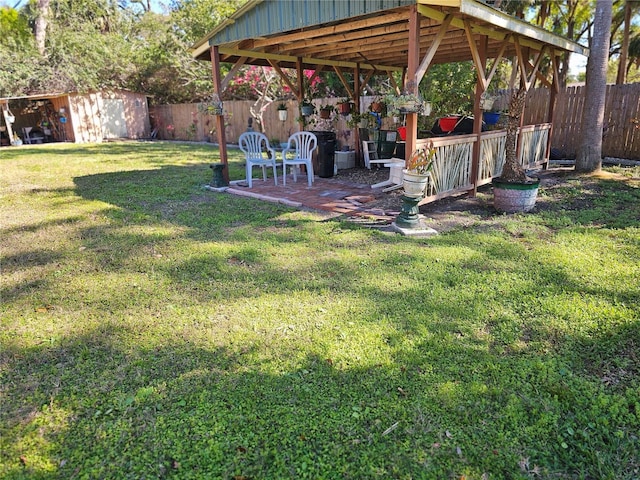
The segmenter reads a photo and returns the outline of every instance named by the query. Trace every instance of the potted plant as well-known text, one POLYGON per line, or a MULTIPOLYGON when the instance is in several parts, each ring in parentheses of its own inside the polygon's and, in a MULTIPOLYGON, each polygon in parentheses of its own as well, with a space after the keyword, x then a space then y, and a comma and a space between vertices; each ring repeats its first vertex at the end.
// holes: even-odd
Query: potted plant
POLYGON ((494 196, 494 207, 500 212, 508 213, 529 212, 535 205, 539 184, 539 179, 528 178, 522 165, 518 162, 516 148, 517 131, 520 125, 520 119, 526 97, 526 90, 522 87, 512 95, 509 105, 507 123, 507 132, 505 142, 505 161, 500 176, 492 180, 494 196))
POLYGON ((481 94, 480 102, 480 106, 482 110, 487 111, 491 111, 493 107, 495 101, 497 97, 491 95, 486 92, 485 92, 481 94))
POLYGON ((352 104, 349 99, 345 98, 344 99, 340 99, 337 104, 337 108, 339 113, 342 115, 347 115, 351 112, 352 108, 352 104))
POLYGON ((313 115, 315 111, 315 107, 313 105, 308 99, 304 99, 300 106, 301 115, 306 117, 307 116, 313 115))
POLYGON ((203 102, 198 104, 198 111, 205 114, 212 115, 223 115, 223 103, 220 99, 218 95, 214 93, 213 95, 203 102))
POLYGON ((279 118, 279 120, 283 122, 287 120, 288 113, 287 106, 284 102, 280 102, 277 107, 279 118))
MULTIPOLYGON (((390 117, 401 114, 414 113, 420 113, 423 111, 424 103, 422 97, 416 93, 411 93, 408 91, 403 91, 403 93, 399 95, 392 94, 385 96, 385 101, 387 105, 388 112, 391 111, 390 117)), ((427 116, 430 112, 430 105, 429 108, 429 112, 427 116)))
POLYGON ((369 107, 372 112, 377 113, 381 113, 383 110, 385 105, 383 101, 379 98, 375 98, 371 103, 369 107))
POLYGON ((329 119, 331 115, 331 114, 334 110, 334 107, 331 105, 323 105, 320 109, 320 117, 323 119, 329 119))
POLYGON ((403 114, 410 113, 420 113, 422 109, 422 98, 418 94, 404 93, 395 98, 395 104, 396 108, 403 114))
POLYGON ((484 111, 483 114, 483 119, 486 125, 491 126, 496 124, 499 120, 501 115, 501 111, 495 111, 491 110, 493 111, 484 111))
POLYGON ((423 196, 425 191, 433 164, 436 150, 430 142, 426 148, 416 150, 412 153, 403 170, 403 182, 404 194, 408 197, 419 198, 423 196))
POLYGON ((346 123, 349 128, 368 128, 369 124, 369 120, 372 116, 368 112, 364 113, 359 113, 353 112, 346 123))

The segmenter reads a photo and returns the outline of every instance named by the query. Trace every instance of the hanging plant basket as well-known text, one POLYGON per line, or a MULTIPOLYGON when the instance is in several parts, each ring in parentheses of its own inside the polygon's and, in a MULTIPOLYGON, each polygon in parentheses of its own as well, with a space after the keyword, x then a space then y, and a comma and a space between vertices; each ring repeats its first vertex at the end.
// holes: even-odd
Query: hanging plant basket
POLYGON ((309 116, 313 114, 314 112, 314 106, 309 104, 305 104, 300 107, 301 113, 304 116, 309 116))
POLYGON ((383 103, 379 102, 372 102, 370 106, 372 112, 379 113, 381 113, 383 109, 384 105, 383 103))
POLYGON ((286 110, 278 110, 278 112, 279 120, 284 122, 285 121, 287 120, 288 115, 288 111, 286 110))
POLYGON ((396 106, 402 114, 411 113, 419 113, 422 108, 422 104, 417 101, 397 101, 396 106))
POLYGON ((223 115, 223 103, 215 93, 211 98, 206 101, 199 104, 198 107, 198 112, 209 115, 223 115))
POLYGON ((493 98, 483 98, 485 99, 481 99, 480 104, 481 109, 486 110, 492 110, 495 99, 493 98))
POLYGON ((320 117, 323 119, 330 119, 331 109, 324 109, 324 108, 320 110, 320 117))
POLYGON ((349 115, 347 114, 351 113, 352 105, 350 102, 346 102, 342 103, 339 103, 337 106, 340 114, 345 115, 349 115))

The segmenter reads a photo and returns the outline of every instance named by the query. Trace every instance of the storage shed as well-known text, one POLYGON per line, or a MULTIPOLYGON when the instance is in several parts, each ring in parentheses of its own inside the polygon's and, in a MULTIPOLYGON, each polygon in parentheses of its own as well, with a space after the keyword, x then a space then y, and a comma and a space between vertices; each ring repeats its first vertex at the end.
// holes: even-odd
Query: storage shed
POLYGON ((0 118, 0 142, 2 146, 9 145, 17 133, 24 144, 52 142, 67 142, 84 143, 115 139, 129 138, 133 139, 150 137, 150 123, 147 99, 146 95, 120 90, 85 93, 66 93, 0 98, 0 107, 2 111, 0 118))

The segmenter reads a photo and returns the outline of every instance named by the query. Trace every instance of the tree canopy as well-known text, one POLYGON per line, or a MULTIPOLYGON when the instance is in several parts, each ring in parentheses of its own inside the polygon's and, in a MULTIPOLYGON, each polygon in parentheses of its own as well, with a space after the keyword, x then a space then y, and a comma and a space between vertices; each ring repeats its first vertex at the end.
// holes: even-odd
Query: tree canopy
MULTIPOLYGON (((27 3, 0 7, 0 57, 3 67, 0 71, 0 96, 11 96, 68 91, 87 91, 104 88, 125 88, 150 95, 154 103, 175 103, 199 101, 209 96, 212 90, 210 66, 204 62, 196 62, 190 56, 189 47, 240 7, 247 0, 171 0, 162 12, 154 11, 150 0, 28 0, 27 3)), ((533 0, 526 2, 510 0, 494 0, 487 2, 551 31, 583 42, 591 37, 595 0, 568 0, 564 2, 533 0)), ((613 4, 613 17, 609 56, 610 80, 615 80, 621 58, 627 82, 640 80, 640 27, 637 23, 640 0, 616 0, 613 4)), ((473 69, 471 63, 433 68, 425 79, 425 88, 438 92, 455 77, 458 86, 462 77, 466 92, 473 83, 473 69)), ((434 104, 442 104, 443 111, 464 111, 468 96, 454 85, 455 95, 449 94, 435 100, 434 104)), ((335 74, 322 72, 321 78, 327 90, 336 96, 344 96, 344 89, 335 74)), ((568 57, 561 68, 561 78, 568 79, 568 57)), ((245 67, 239 75, 253 76, 256 72, 245 67)), ((257 94, 247 89, 245 98, 255 98, 257 94)), ((242 89, 235 89, 233 97, 238 98, 242 89)), ((373 88, 384 88, 384 80, 373 88)))

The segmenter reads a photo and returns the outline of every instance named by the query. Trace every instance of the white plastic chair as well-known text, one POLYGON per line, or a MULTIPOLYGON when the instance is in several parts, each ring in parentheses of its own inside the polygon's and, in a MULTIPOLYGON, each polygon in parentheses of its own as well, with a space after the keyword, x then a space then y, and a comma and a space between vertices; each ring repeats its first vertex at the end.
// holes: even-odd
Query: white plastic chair
POLYGON ((246 164, 246 178, 249 188, 252 188, 252 170, 253 166, 262 166, 263 178, 266 183, 267 178, 266 167, 271 166, 273 169, 273 176, 275 184, 277 185, 276 158, 275 150, 270 147, 267 136, 259 132, 245 132, 240 135, 239 140, 239 148, 245 154, 246 164))
POLYGON ((24 127, 22 128, 24 139, 24 143, 27 144, 31 144, 31 141, 30 134, 33 128, 34 127, 24 127))
POLYGON ((388 163, 390 159, 379 159, 375 145, 375 142, 371 141, 363 141, 363 155, 364 159, 365 167, 370 170, 372 164, 381 164, 388 163))
POLYGON ((383 166, 390 168, 389 179, 372 185, 371 188, 377 188, 386 187, 381 191, 386 192, 391 191, 403 187, 403 175, 402 171, 405 167, 405 161, 398 158, 392 158, 387 160, 388 163, 384 163, 383 166))
POLYGON ((286 185, 287 166, 291 166, 294 180, 297 181, 297 168, 303 164, 306 168, 309 188, 312 186, 314 175, 312 161, 312 154, 317 146, 317 137, 311 132, 304 131, 294 133, 289 137, 287 146, 282 150, 283 166, 283 185, 286 185), (291 153, 292 157, 288 158, 291 153))

